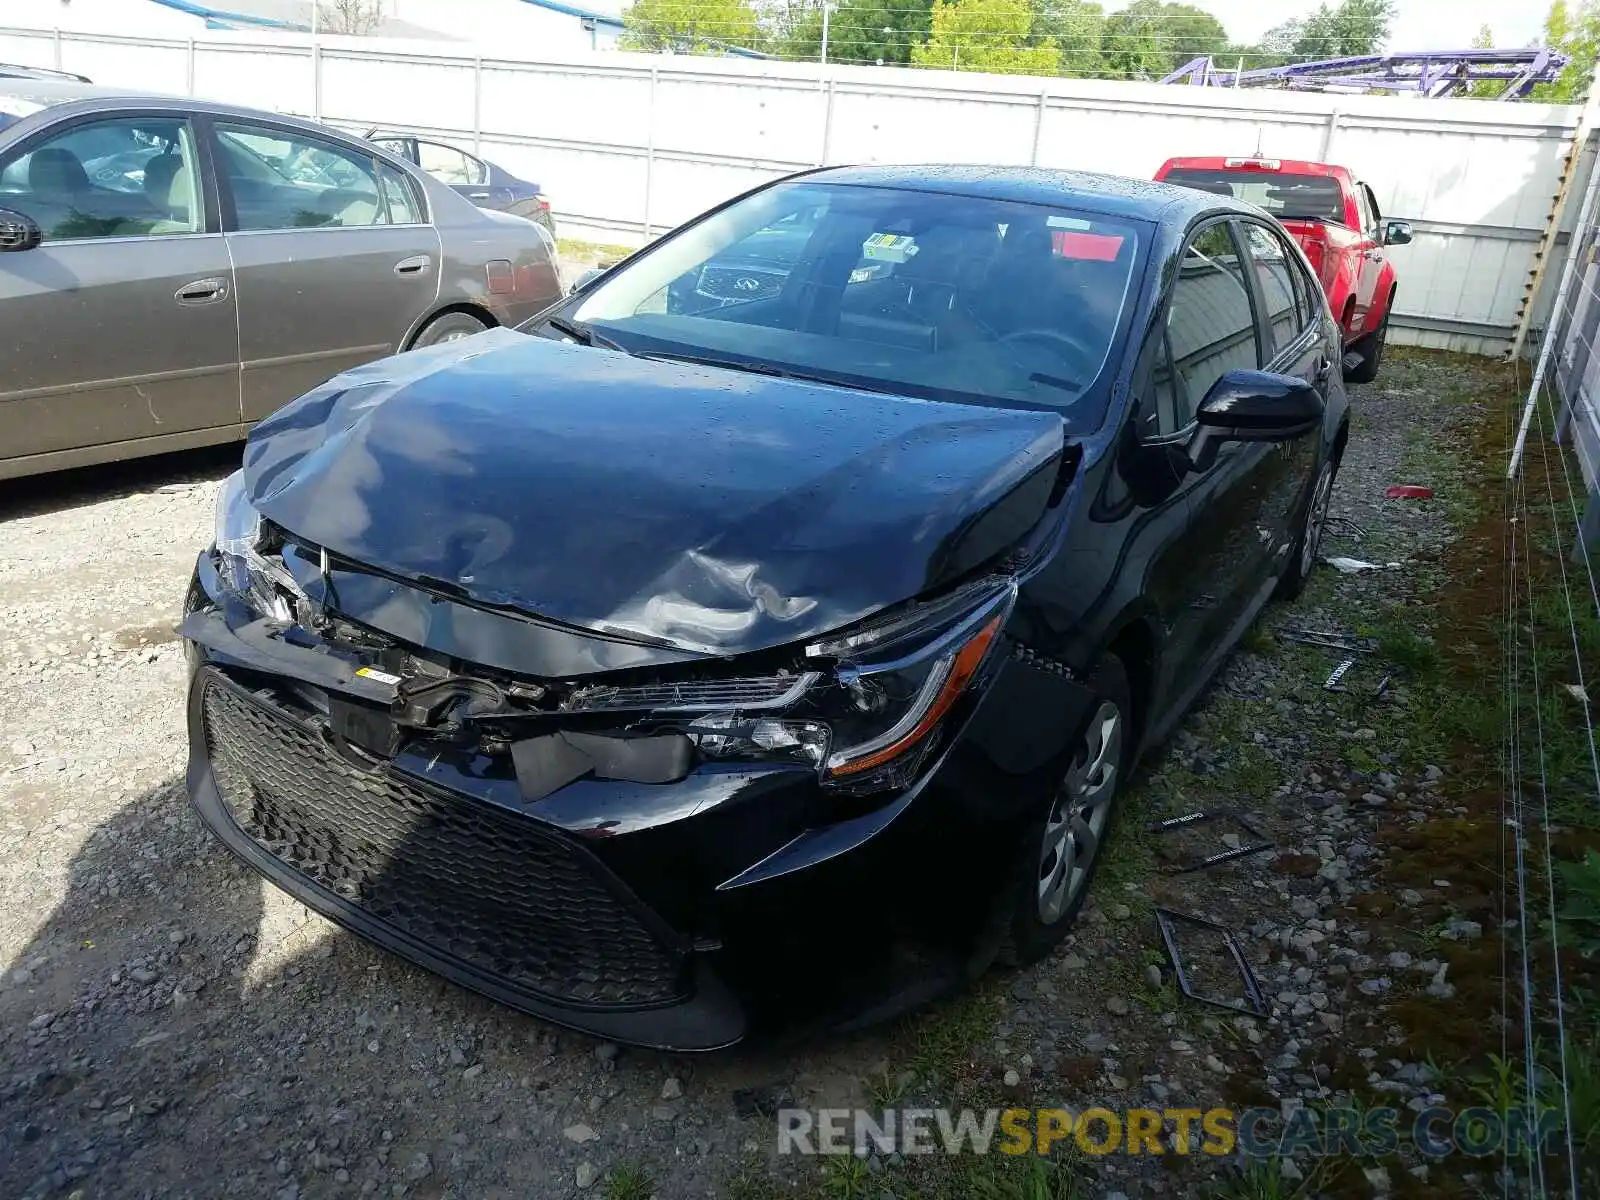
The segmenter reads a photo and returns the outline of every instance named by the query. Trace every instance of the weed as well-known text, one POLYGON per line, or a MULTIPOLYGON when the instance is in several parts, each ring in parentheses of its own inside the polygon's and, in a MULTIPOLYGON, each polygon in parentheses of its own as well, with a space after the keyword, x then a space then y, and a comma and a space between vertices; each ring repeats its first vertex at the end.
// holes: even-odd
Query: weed
POLYGON ((886 1067, 879 1075, 868 1079, 867 1084, 868 1097, 873 1108, 880 1110, 897 1108, 906 1095, 913 1078, 912 1072, 894 1071, 886 1067))
POLYGON ((823 1195, 841 1200, 863 1200, 872 1189, 872 1177, 869 1171, 866 1158, 853 1155, 829 1156, 824 1162, 822 1187, 823 1195))
POLYGON ((655 1189, 654 1181, 642 1168, 632 1165, 623 1165, 615 1168, 608 1174, 604 1182, 603 1193, 605 1200, 649 1200, 655 1189))
POLYGON ((1591 848, 1581 861, 1560 864, 1562 902, 1557 922, 1564 940, 1575 946, 1583 958, 1590 958, 1600 952, 1600 853, 1591 848))
POLYGON ((1309 1194, 1314 1185, 1321 1181, 1326 1160, 1319 1160, 1311 1173, 1296 1179, 1284 1174, 1283 1159, 1250 1159, 1237 1174, 1225 1176, 1214 1184, 1209 1194, 1212 1200, 1295 1200, 1309 1194))

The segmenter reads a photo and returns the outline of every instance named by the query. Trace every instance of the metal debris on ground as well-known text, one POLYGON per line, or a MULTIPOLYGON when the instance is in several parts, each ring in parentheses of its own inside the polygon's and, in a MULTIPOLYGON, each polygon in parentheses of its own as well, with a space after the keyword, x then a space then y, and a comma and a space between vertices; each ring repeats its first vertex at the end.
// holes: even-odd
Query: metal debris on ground
POLYGON ((1434 494, 1431 488, 1420 485, 1392 485, 1385 490, 1385 499, 1416 499, 1429 500, 1434 498, 1434 494))
POLYGON ((1266 834, 1237 809, 1219 808, 1199 811, 1150 823, 1148 831, 1154 833, 1165 833, 1215 821, 1228 821, 1243 830, 1256 841, 1222 851, 1191 862, 1180 862, 1169 869, 1172 874, 1179 874, 1205 870, 1223 863, 1273 849, 1273 844, 1266 834))
POLYGON ((1340 528, 1344 531, 1344 535, 1359 540, 1366 536, 1366 531, 1352 520, 1345 517, 1331 515, 1325 518, 1324 530, 1326 534, 1340 528))
POLYGON ((1375 700, 1386 694, 1390 685, 1392 679, 1392 675, 1385 675, 1380 681, 1368 699, 1375 700))
POLYGON ((1375 639, 1346 633, 1332 632, 1289 627, 1277 632, 1279 639, 1300 644, 1339 650, 1349 654, 1365 654, 1375 652, 1378 647, 1375 639))
POLYGON ((1236 938, 1225 926, 1192 915, 1158 907, 1155 912, 1158 927, 1181 994, 1192 1000, 1236 1012, 1249 1010, 1263 1017, 1270 1013, 1270 1007, 1250 966, 1236 938), (1243 1000, 1204 995, 1194 990, 1177 944, 1177 928, 1181 924, 1220 935, 1240 978, 1244 994, 1243 1000))
POLYGON ((1342 685, 1341 681, 1351 668, 1355 666, 1357 660, 1353 658, 1348 658, 1339 663, 1329 675, 1323 686, 1325 690, 1332 692, 1342 692, 1346 690, 1342 685))

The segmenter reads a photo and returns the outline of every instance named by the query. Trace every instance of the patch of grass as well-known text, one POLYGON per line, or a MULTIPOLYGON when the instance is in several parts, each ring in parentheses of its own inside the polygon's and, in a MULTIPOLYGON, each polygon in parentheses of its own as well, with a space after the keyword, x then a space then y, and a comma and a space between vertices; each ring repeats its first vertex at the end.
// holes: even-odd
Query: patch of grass
POLYGON ((1259 623, 1251 626, 1240 639, 1239 650, 1251 654, 1266 657, 1275 655, 1279 646, 1278 641, 1269 630, 1259 623))
POLYGON ((862 1200, 877 1189, 865 1158, 852 1155, 834 1155, 823 1160, 821 1194, 834 1200, 862 1200))
POLYGON ((727 1182, 726 1189, 727 1200, 776 1200, 789 1197, 793 1193, 772 1176, 747 1169, 727 1182))
POLYGON ((1574 946, 1580 955, 1586 959, 1600 954, 1600 853, 1591 848, 1582 860, 1559 864, 1561 904, 1556 918, 1561 942, 1574 946))
MULTIPOLYGON (((904 1028, 904 1037, 910 1043, 904 1059, 922 1084, 951 1083, 971 1066, 974 1049, 992 1037, 1000 1009, 1000 994, 997 984, 991 979, 929 1012, 911 1017, 904 1028)), ((892 1057, 890 1070, 895 1069, 892 1057)))
POLYGON ((1218 782, 1221 787, 1237 796, 1259 801, 1266 801, 1283 781, 1282 769, 1262 747, 1251 741, 1245 741, 1236 748, 1226 769, 1219 775, 1218 782))
POLYGON ((605 1178, 602 1190, 603 1200, 649 1200, 655 1190, 655 1183, 643 1169, 635 1165, 621 1165, 611 1170, 605 1178))
POLYGON ((940 1195, 962 1200, 1086 1200, 1090 1193, 1082 1159, 1076 1155, 1049 1157, 1030 1154, 1021 1156, 995 1155, 975 1156, 964 1160, 950 1186, 941 1190, 940 1195))
POLYGON ((571 262, 600 263, 613 263, 633 253, 632 248, 565 237, 558 237, 557 242, 558 252, 563 259, 571 262))
POLYGON ((868 1079, 867 1084, 868 1099, 872 1107, 879 1110, 896 1108, 905 1097, 914 1078, 913 1073, 906 1071, 894 1071, 886 1067, 881 1073, 868 1079))
POLYGON ((1321 1162, 1315 1170, 1297 1180, 1284 1174, 1283 1159, 1248 1160, 1237 1173, 1224 1176, 1214 1182, 1206 1195, 1212 1200, 1296 1200, 1309 1194, 1322 1175, 1321 1162))

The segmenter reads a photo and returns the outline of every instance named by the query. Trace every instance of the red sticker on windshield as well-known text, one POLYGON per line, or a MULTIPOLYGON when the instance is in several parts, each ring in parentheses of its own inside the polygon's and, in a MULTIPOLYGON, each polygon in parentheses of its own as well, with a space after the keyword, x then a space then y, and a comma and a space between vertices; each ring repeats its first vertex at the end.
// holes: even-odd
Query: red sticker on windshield
POLYGON ((1052 249, 1055 256, 1078 260, 1111 262, 1116 260, 1124 239, 1118 235, 1058 231, 1052 231, 1052 249))

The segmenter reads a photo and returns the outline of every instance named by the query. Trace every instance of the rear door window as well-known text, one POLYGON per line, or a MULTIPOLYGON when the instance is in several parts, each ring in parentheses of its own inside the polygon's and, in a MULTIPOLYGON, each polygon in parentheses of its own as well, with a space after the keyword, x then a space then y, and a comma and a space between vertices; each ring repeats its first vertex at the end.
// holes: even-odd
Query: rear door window
POLYGON ((245 124, 217 123, 216 130, 220 164, 232 190, 239 230, 269 230, 353 227, 407 223, 412 217, 393 210, 386 190, 380 187, 374 158, 336 144, 295 132, 245 124))
POLYGON ((1222 376, 1233 369, 1257 369, 1262 362, 1253 303, 1229 221, 1208 225, 1194 235, 1184 253, 1168 316, 1167 330, 1176 387, 1169 420, 1176 430, 1190 424, 1201 401, 1222 376))
POLYGON ((1290 262, 1292 255, 1280 236, 1257 222, 1243 222, 1241 227, 1245 234, 1251 261, 1265 309, 1265 317, 1272 341, 1268 357, 1282 350, 1295 340, 1305 325, 1300 305, 1296 302, 1293 272, 1290 262))

